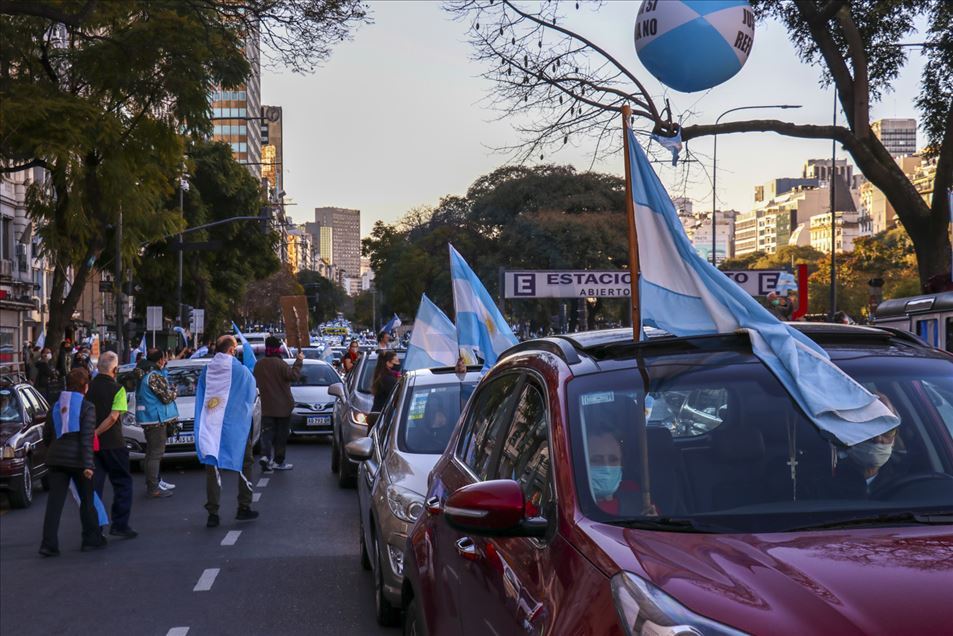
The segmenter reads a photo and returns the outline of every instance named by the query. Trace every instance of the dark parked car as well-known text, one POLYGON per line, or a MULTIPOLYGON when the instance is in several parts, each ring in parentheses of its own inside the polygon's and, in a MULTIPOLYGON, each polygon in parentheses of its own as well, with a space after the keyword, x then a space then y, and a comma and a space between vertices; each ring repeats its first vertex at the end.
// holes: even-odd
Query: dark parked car
POLYGON ((32 503, 34 481, 40 479, 43 487, 47 488, 46 446, 43 441, 43 427, 49 412, 47 402, 31 385, 18 379, 0 383, 0 447, 2 451, 0 458, 0 489, 8 491, 10 505, 15 508, 26 508, 32 503))
POLYGON ((430 480, 424 511, 408 538, 402 594, 409 634, 768 634, 944 633, 950 629, 953 576, 953 439, 949 426, 953 401, 953 358, 906 333, 884 329, 803 323, 795 326, 827 350, 835 363, 898 413, 899 428, 848 448, 818 430, 754 354, 745 333, 687 338, 660 336, 635 345, 626 329, 525 342, 510 349, 479 384, 430 480))

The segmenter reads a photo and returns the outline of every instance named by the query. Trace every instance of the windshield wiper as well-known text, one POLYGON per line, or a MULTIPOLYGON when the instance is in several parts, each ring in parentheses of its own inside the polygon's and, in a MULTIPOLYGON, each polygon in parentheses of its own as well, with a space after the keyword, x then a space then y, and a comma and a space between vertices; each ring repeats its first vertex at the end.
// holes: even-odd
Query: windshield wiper
POLYGON ((953 511, 941 511, 918 513, 908 511, 906 512, 884 513, 857 517, 796 527, 784 530, 787 532, 839 528, 863 525, 871 525, 890 524, 899 522, 906 523, 914 523, 928 525, 936 525, 953 524, 953 511))
POLYGON ((660 517, 640 517, 638 518, 612 520, 605 523, 627 528, 676 532, 703 533, 725 532, 726 530, 712 526, 698 523, 690 519, 684 518, 660 517))

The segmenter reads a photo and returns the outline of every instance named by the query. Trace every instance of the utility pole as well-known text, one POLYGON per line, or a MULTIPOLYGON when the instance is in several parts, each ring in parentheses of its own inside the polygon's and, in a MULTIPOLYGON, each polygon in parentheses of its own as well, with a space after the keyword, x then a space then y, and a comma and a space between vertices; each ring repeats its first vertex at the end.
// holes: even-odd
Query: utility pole
MULTIPOLYGON (((832 139, 831 169, 829 186, 830 194, 830 208, 831 222, 830 226, 831 236, 831 251, 830 274, 831 281, 830 288, 830 300, 829 321, 834 323, 834 316, 836 312, 836 215, 835 192, 836 158, 836 140, 832 139)), ((834 90, 833 126, 836 128, 837 122, 837 115, 838 93, 835 85, 834 90)), ((846 168, 845 170, 845 183, 846 181, 846 168)))
POLYGON ((122 263, 121 258, 122 236, 122 230, 123 220, 122 209, 120 206, 118 216, 118 221, 116 227, 116 252, 115 261, 114 284, 113 291, 116 304, 116 331, 117 353, 122 363, 124 348, 123 342, 122 295, 122 263))
MULTIPOLYGON (((183 286, 183 264, 184 250, 183 235, 180 231, 178 235, 178 273, 177 296, 177 321, 178 325, 182 326, 183 286)), ((180 181, 180 195, 179 199, 180 207, 180 215, 184 221, 184 193, 188 186, 187 175, 183 172, 180 181)))

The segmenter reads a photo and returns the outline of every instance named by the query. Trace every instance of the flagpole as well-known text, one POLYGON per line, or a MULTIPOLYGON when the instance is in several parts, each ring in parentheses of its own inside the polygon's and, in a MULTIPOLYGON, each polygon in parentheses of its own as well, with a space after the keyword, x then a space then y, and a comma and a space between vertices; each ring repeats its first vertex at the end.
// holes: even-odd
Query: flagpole
POLYGON ((649 377, 643 361, 639 344, 642 338, 641 307, 639 288, 640 265, 638 247, 638 237, 635 216, 629 141, 629 121, 631 117, 631 107, 625 103, 622 107, 625 172, 626 206, 628 227, 628 239, 630 282, 630 293, 633 340, 636 346, 636 358, 643 384, 643 405, 638 410, 637 421, 640 450, 640 472, 643 515, 655 515, 651 497, 645 405, 649 390, 649 377))

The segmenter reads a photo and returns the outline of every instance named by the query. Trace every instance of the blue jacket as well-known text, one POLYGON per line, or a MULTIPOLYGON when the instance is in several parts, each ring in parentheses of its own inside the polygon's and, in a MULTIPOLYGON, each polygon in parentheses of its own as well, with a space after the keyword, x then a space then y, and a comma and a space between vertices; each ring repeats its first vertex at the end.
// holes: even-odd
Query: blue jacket
POLYGON ((164 380, 168 383, 168 373, 163 370, 153 369, 144 376, 139 383, 136 393, 136 421, 139 425, 162 424, 178 419, 178 413, 174 398, 169 404, 164 404, 153 390, 151 383, 164 380), (152 377, 157 375, 160 377, 152 377))

